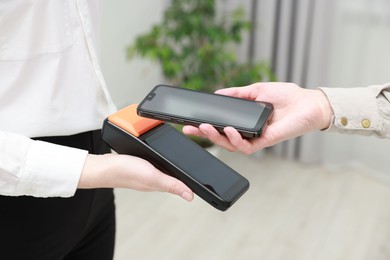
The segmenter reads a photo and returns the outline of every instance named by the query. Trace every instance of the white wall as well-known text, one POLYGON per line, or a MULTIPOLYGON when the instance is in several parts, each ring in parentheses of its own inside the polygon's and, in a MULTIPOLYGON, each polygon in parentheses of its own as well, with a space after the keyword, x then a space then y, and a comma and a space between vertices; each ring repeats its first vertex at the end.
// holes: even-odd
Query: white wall
POLYGON ((115 103, 120 108, 130 104, 140 102, 150 89, 157 84, 161 83, 162 79, 159 67, 155 64, 149 61, 138 58, 130 61, 126 59, 126 46, 132 43, 136 36, 149 30, 153 24, 158 23, 161 19, 166 1, 144 0, 140 1, 122 0, 117 0, 113 1, 107 0, 103 0, 102 10, 101 39, 101 66, 109 89, 115 103))
MULTIPOLYGON (((333 21, 328 23, 332 28, 332 38, 328 73, 327 80, 327 85, 331 87, 362 87, 374 84, 382 84, 390 81, 390 1, 384 0, 345 0, 343 1, 336 1, 335 15, 333 21)), ((352 136, 337 134, 328 134, 324 136, 323 148, 324 162, 330 164, 357 163, 378 171, 390 174, 388 164, 388 156, 390 149, 390 140, 371 137, 352 136)))

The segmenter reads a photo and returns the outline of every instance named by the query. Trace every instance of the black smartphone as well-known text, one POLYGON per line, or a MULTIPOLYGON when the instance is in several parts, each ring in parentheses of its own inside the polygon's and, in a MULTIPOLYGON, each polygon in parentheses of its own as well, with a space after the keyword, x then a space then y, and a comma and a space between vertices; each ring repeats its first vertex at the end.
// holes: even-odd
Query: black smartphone
POLYGON ((185 124, 197 126, 203 123, 208 123, 214 126, 219 132, 223 133, 224 127, 229 126, 234 127, 244 138, 254 138, 260 136, 273 112, 273 108, 272 104, 210 93, 192 90, 166 85, 156 85, 142 101, 138 107, 137 113, 141 116, 165 121, 178 124, 185 124))
POLYGON ((152 163, 155 167, 168 174, 182 181, 199 196, 214 207, 222 211, 226 210, 244 194, 249 189, 249 181, 224 163, 177 130, 172 126, 163 122, 137 116, 135 106, 130 106, 108 117, 104 122, 102 132, 102 138, 110 147, 118 153, 131 155, 140 157, 152 163))

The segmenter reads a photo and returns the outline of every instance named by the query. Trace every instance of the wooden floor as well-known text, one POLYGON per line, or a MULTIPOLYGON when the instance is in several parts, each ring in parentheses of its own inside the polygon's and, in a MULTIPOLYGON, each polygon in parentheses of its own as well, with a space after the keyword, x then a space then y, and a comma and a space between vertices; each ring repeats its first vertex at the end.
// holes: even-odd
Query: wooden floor
POLYGON ((379 260, 390 259, 390 187, 389 183, 352 167, 326 168, 314 165, 305 165, 272 157, 256 158, 221 151, 219 157, 233 168, 250 180, 251 186, 248 192, 226 212, 217 211, 198 197, 191 204, 168 194, 156 193, 144 193, 126 190, 116 190, 117 218, 117 238, 115 260, 182 260, 258 260, 379 260))

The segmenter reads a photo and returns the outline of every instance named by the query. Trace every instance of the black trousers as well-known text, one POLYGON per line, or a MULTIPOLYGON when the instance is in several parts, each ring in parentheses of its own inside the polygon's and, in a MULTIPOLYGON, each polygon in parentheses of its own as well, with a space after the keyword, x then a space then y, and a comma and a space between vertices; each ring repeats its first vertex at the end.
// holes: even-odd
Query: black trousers
MULTIPOLYGON (((0 196, 0 259, 9 260, 76 260, 95 259, 104 260, 113 258, 115 234, 115 210, 113 189, 92 189, 90 190, 77 190, 75 196, 68 198, 39 198, 28 196, 13 197, 9 196, 0 196)), ((35 138, 37 139, 63 145, 89 150, 90 153, 101 154, 110 152, 109 148, 101 141, 100 130, 70 136, 35 138)))

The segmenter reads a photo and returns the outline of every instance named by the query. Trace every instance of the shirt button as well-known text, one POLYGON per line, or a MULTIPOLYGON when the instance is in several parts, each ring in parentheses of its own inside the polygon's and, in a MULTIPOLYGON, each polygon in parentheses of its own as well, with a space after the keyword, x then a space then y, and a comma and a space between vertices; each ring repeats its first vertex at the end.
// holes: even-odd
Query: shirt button
POLYGON ((343 126, 346 126, 348 123, 348 119, 344 117, 342 117, 340 121, 343 126))
POLYGON ((365 128, 369 128, 371 125, 371 123, 369 119, 363 119, 361 122, 362 127, 365 128))

